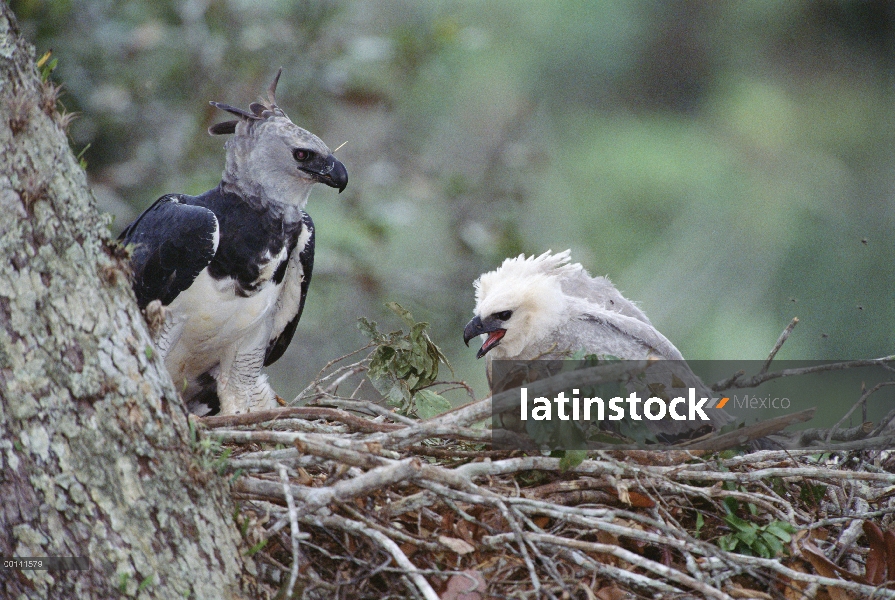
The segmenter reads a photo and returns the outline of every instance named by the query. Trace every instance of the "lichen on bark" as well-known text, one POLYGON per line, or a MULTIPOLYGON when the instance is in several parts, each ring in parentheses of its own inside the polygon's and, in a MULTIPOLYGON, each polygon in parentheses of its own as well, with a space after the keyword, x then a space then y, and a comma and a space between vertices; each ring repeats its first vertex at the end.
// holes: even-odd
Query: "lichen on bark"
POLYGON ((259 597, 251 564, 243 559, 226 482, 196 475, 185 409, 160 361, 145 350, 151 343, 132 295, 120 252, 110 243, 107 221, 99 215, 84 174, 68 146, 61 117, 46 105, 53 93, 36 73, 33 49, 21 39, 9 6, 0 2, 0 179, 0 301, 0 499, 0 556, 88 556, 92 564, 88 571, 0 571, 0 596, 12 598, 106 598, 124 594, 150 598, 222 598, 259 597))

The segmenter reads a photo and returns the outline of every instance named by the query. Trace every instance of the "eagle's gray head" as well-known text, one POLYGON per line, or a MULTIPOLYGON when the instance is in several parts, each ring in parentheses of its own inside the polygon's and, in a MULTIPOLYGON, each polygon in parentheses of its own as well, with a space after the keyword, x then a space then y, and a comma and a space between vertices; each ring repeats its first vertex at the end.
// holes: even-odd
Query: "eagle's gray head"
POLYGON ((235 115, 238 119, 215 124, 207 130, 213 135, 230 134, 234 135, 226 144, 226 164, 222 179, 225 188, 247 198, 256 198, 264 202, 272 201, 303 208, 313 185, 318 182, 343 190, 348 182, 347 170, 341 162, 335 159, 327 145, 315 135, 293 123, 282 109, 276 105, 275 92, 281 72, 281 67, 268 90, 267 99, 252 103, 249 112, 223 103, 209 102, 214 106, 235 115))
POLYGON ((553 255, 549 251, 539 256, 526 258, 524 254, 505 260, 497 270, 482 274, 474 284, 477 302, 473 318, 464 329, 464 341, 468 344, 473 337, 483 336, 483 345, 476 355, 480 358, 492 350, 494 358, 533 358, 537 357, 520 356, 524 349, 537 347, 539 342, 548 336, 567 319, 568 304, 574 300, 563 292, 561 284, 563 279, 581 270, 581 264, 570 264, 570 250, 553 255))

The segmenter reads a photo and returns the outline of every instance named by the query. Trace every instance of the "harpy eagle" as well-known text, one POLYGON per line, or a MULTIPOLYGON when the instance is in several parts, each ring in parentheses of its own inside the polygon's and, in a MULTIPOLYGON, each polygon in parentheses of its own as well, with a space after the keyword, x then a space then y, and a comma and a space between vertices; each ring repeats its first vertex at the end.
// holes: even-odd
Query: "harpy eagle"
MULTIPOLYGON (((570 263, 570 250, 555 254, 549 251, 537 257, 521 255, 506 259, 498 269, 481 275, 475 282, 476 298, 475 316, 464 328, 464 340, 467 345, 472 338, 482 335, 483 343, 477 354, 478 359, 487 355, 489 379, 491 373, 490 360, 546 360, 567 358, 579 352, 628 360, 648 360, 659 359, 668 361, 662 384, 670 387, 673 376, 696 388, 697 393, 712 397, 711 393, 686 364, 680 351, 653 326, 643 311, 623 296, 607 278, 590 276, 580 263, 570 263)), ((665 439, 687 433, 702 426, 688 421, 664 421, 646 424, 665 435, 665 439)), ((730 422, 731 417, 722 410, 710 410, 712 430, 730 422)))
POLYGON ((342 191, 349 181, 346 168, 317 136, 294 124, 276 103, 275 94, 281 68, 268 89, 267 100, 252 103, 248 111, 212 101, 212 105, 238 117, 234 120, 218 123, 208 128, 211 135, 233 134, 225 145, 226 161, 220 185, 200 195, 169 194, 160 198, 121 233, 119 240, 132 248, 133 287, 141 310, 159 300, 164 318, 153 339, 173 380, 192 412, 234 414, 276 407, 276 396, 260 369, 278 360, 289 345, 301 316, 312 273, 315 238, 314 224, 304 209, 312 187, 319 182, 342 191))

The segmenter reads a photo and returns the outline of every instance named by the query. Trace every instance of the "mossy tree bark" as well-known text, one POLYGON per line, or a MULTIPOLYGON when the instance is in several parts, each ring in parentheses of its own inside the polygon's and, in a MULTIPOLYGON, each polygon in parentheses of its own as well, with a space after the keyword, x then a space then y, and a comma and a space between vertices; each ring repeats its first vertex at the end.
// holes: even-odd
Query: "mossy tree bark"
POLYGON ((155 357, 121 262, 64 133, 64 118, 56 112, 56 89, 37 74, 33 49, 20 38, 12 10, 0 0, 0 233, 0 554, 4 556, 88 556, 92 564, 88 571, 0 571, 0 595, 4 598, 107 598, 138 595, 142 598, 220 598, 259 597, 251 564, 243 560, 226 483, 195 466, 185 410, 161 362, 155 357))

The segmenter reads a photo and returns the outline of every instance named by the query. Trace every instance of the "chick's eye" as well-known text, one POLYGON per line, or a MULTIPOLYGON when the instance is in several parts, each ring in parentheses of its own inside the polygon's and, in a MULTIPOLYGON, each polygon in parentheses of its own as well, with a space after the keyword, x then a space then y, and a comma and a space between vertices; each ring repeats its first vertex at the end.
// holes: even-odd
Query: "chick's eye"
POLYGON ((496 313, 494 313, 494 317, 501 321, 505 321, 509 320, 512 316, 513 312, 509 310, 503 311, 496 313))
POLYGON ((296 161, 300 162, 304 162, 310 159, 312 155, 311 151, 304 149, 298 148, 293 151, 293 156, 296 161))

